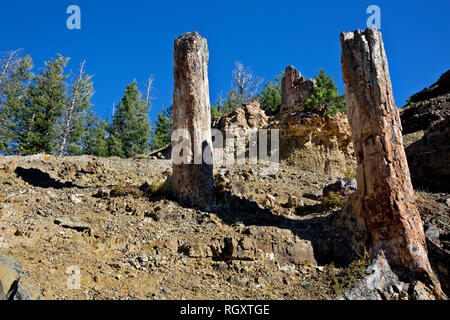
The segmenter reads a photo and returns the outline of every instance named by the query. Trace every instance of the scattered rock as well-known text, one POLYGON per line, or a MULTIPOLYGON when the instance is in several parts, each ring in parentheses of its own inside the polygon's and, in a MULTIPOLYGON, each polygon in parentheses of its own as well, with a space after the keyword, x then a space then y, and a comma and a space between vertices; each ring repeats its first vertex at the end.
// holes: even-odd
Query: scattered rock
POLYGON ((433 224, 429 222, 424 225, 425 235, 428 238, 434 241, 435 241, 439 242, 440 232, 438 228, 433 224))
POLYGON ((73 229, 77 231, 82 232, 86 231, 89 233, 91 233, 91 228, 89 224, 81 222, 74 222, 69 219, 65 218, 58 218, 54 220, 54 223, 61 226, 65 228, 73 229))
POLYGON ((356 180, 352 179, 346 179, 348 178, 344 179, 338 179, 336 182, 327 184, 324 188, 323 191, 323 196, 327 196, 332 192, 336 194, 338 194, 342 196, 348 196, 350 195, 357 190, 357 184, 356 180))
POLYGON ((284 206, 287 208, 297 208, 298 206, 302 206, 304 205, 303 201, 302 201, 296 197, 291 194, 288 195, 288 200, 286 204, 284 206))
POLYGON ((264 204, 267 208, 271 208, 275 207, 276 203, 276 199, 273 195, 269 194, 267 194, 265 199, 264 204))
POLYGON ((398 276, 394 273, 392 271, 383 253, 380 253, 373 261, 372 265, 368 267, 366 272, 367 276, 359 281, 349 290, 344 293, 345 298, 349 300, 395 300, 404 299, 407 295, 408 285, 399 281, 398 276))
POLYGON ((29 279, 21 263, 17 261, 12 257, 0 254, 0 300, 38 300, 41 296, 29 279))
POLYGON ((83 201, 81 200, 79 198, 78 199, 76 195, 71 195, 70 197, 70 201, 75 204, 79 204, 83 201))
POLYGON ((419 281, 415 282, 411 284, 412 289, 411 298, 414 300, 436 300, 436 299, 432 293, 432 290, 426 286, 426 285, 419 281))

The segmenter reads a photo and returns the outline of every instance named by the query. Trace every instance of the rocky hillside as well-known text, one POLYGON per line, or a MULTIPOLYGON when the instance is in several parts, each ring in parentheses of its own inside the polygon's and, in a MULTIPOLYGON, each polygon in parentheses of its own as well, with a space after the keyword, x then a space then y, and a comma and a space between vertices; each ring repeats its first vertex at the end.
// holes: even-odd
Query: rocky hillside
POLYGON ((444 191, 449 192, 450 188, 449 180, 450 182, 450 135, 449 131, 450 111, 450 70, 446 71, 437 82, 431 86, 412 96, 409 103, 401 109, 401 117, 407 157, 410 170, 414 185, 418 187, 427 188, 437 191, 444 191))
MULTIPOLYGON (((20 264, 21 277, 33 283, 36 292, 46 299, 332 299, 343 298, 346 291, 363 273, 367 262, 357 256, 353 265, 339 263, 338 257, 345 256, 348 245, 343 229, 335 226, 342 215, 339 201, 328 203, 321 200, 323 186, 336 180, 329 176, 281 164, 280 172, 267 174, 263 167, 245 165, 215 169, 217 198, 224 201, 204 210, 183 207, 156 191, 160 181, 170 173, 171 161, 139 159, 100 159, 87 156, 57 159, 50 156, 40 155, 31 157, 0 157, 0 186, 3 191, 0 197, 0 255, 14 258, 14 262, 4 263, 13 266, 20 264), (79 266, 81 274, 81 289, 74 290, 67 288, 68 272, 72 266, 79 266)), ((429 222, 433 235, 440 243, 441 250, 448 249, 450 230, 448 205, 443 203, 450 195, 419 193, 424 221, 429 222)), ((0 268, 0 282, 5 281, 6 269, 0 268)))

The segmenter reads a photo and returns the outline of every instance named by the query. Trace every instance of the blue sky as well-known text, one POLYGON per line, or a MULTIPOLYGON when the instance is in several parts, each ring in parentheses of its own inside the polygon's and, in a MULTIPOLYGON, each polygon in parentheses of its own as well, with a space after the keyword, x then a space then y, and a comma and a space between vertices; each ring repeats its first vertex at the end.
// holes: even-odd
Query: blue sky
POLYGON ((450 67, 450 18, 450 0, 407 1, 284 1, 248 1, 242 0, 210 1, 139 1, 135 0, 121 1, 83 0, 59 1, 30 1, 16 0, 3 2, 0 8, 0 52, 21 48, 33 58, 37 67, 42 67, 44 61, 54 58, 59 53, 72 58, 67 70, 76 70, 82 60, 87 60, 87 72, 94 75, 95 95, 93 99, 94 110, 104 117, 121 98, 126 85, 136 79, 141 85, 150 74, 155 78, 155 98, 151 115, 154 121, 157 112, 171 103, 173 88, 173 40, 183 33, 195 30, 208 39, 210 54, 209 74, 211 103, 215 101, 220 92, 226 93, 230 88, 232 71, 235 61, 240 61, 253 69, 256 74, 270 80, 288 65, 293 65, 307 77, 314 77, 322 67, 335 79, 341 93, 343 89, 340 59, 339 32, 365 28, 368 15, 365 10, 373 3, 381 8, 381 27, 388 59, 395 100, 398 106, 403 106, 406 98, 436 81, 440 75, 450 67), (81 8, 82 30, 68 30, 66 26, 67 7, 74 4, 81 8))

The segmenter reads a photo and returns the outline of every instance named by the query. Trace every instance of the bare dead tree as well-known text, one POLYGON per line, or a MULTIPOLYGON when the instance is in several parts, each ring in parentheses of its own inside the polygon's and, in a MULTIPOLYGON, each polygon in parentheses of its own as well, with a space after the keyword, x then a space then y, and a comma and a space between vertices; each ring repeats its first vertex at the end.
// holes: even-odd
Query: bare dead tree
POLYGON ((10 68, 14 61, 17 57, 17 54, 23 49, 19 49, 17 50, 11 51, 1 55, 0 58, 0 86, 1 86, 5 76, 6 76, 8 69, 10 68))
POLYGON ((259 86, 263 83, 263 78, 258 77, 254 73, 250 68, 246 67, 240 62, 235 62, 235 68, 232 73, 233 81, 233 85, 237 91, 241 98, 243 103, 247 103, 257 94, 259 86))
POLYGON ((150 111, 150 103, 152 99, 152 95, 151 97, 153 86, 154 79, 151 75, 147 80, 146 84, 144 85, 145 89, 145 104, 148 111, 150 111))
POLYGON ((84 68, 86 61, 83 61, 80 66, 79 72, 77 77, 72 87, 72 96, 70 100, 69 105, 67 116, 63 125, 63 133, 61 143, 59 147, 57 155, 60 157, 64 156, 71 133, 74 120, 76 116, 77 109, 81 109, 82 105, 87 103, 87 102, 93 94, 94 92, 89 89, 89 83, 92 76, 85 76, 84 72, 84 68))

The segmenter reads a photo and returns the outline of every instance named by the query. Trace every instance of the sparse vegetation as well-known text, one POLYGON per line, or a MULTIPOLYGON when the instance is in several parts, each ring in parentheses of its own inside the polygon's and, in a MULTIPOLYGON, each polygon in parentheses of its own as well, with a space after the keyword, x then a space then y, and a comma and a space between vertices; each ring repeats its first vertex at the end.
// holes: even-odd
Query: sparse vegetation
POLYGON ((365 249, 364 255, 361 259, 353 261, 345 268, 341 269, 335 267, 333 263, 329 264, 325 266, 325 271, 329 278, 332 284, 332 288, 335 294, 339 295, 343 293, 345 289, 349 288, 359 280, 363 278, 366 272, 367 268, 371 265, 371 261, 368 254, 365 249))
POLYGON ((354 170, 348 170, 350 171, 346 171, 344 175, 345 177, 346 178, 351 180, 356 179, 356 171, 354 170))
POLYGON ((130 195, 131 195, 135 198, 143 197, 144 193, 142 191, 135 187, 128 184, 123 184, 125 185, 117 185, 111 190, 110 195, 112 197, 124 197, 130 195))
POLYGON ((347 198, 338 194, 334 192, 330 192, 328 196, 322 196, 321 201, 323 206, 327 208, 340 208, 344 207, 347 201, 347 198))
POLYGON ((140 190, 149 195, 156 195, 170 198, 171 194, 169 184, 169 182, 165 179, 161 178, 157 178, 153 180, 150 183, 146 182, 140 187, 140 190))

